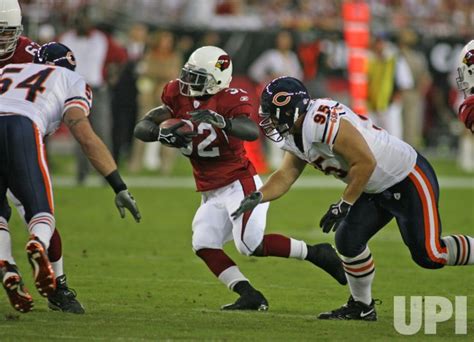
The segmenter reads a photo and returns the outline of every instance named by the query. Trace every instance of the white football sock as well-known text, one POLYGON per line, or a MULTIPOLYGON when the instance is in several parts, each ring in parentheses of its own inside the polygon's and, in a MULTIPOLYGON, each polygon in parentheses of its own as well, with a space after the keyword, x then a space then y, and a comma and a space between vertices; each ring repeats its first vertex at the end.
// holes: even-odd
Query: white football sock
POLYGON ((0 217, 0 260, 5 260, 9 262, 11 264, 15 264, 15 262, 12 255, 11 240, 11 236, 10 235, 7 221, 2 217, 0 217))
POLYGON ((452 266, 457 265, 474 265, 474 238, 466 235, 451 235, 442 238, 446 246, 448 255, 447 264, 452 266))
POLYGON ((39 213, 34 216, 29 222, 28 227, 30 234, 35 235, 43 244, 46 250, 48 249, 50 244, 50 240, 53 234, 55 227, 55 219, 51 214, 47 213, 39 213))
POLYGON ((307 245, 304 241, 298 240, 296 240, 292 238, 290 238, 291 245, 290 246, 290 251, 289 258, 294 258, 298 259, 303 260, 307 257, 308 252, 307 245))
POLYGON ((64 274, 63 265, 63 257, 60 258, 60 259, 54 262, 51 262, 52 267, 55 274, 56 278, 61 276, 64 274))
POLYGON ((234 285, 241 281, 247 281, 248 283, 248 279, 240 272, 239 267, 234 265, 234 266, 229 267, 223 271, 219 274, 218 279, 231 290, 233 289, 234 285))
POLYGON ((365 304, 370 305, 372 301, 371 291, 371 287, 375 274, 375 269, 372 257, 369 248, 367 247, 362 253, 355 257, 349 257, 341 256, 352 296, 354 300, 359 301, 365 304))

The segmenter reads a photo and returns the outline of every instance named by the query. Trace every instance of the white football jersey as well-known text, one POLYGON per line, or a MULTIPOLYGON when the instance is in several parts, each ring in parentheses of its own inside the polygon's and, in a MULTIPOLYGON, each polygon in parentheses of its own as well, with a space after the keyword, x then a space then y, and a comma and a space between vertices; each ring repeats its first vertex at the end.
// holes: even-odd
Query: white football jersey
POLYGON ((349 182, 348 176, 349 166, 342 156, 334 152, 333 147, 339 128, 341 120, 346 120, 358 130, 369 146, 376 160, 377 165, 363 192, 372 193, 379 193, 401 181, 408 175, 415 166, 417 154, 413 147, 399 139, 389 134, 384 130, 372 124, 370 119, 356 114, 346 106, 330 99, 315 99, 310 102, 308 110, 303 122, 302 135, 303 152, 298 148, 292 135, 286 137, 281 148, 292 153, 327 174, 331 174, 345 182, 349 182))
POLYGON ((38 127, 43 136, 52 134, 59 126, 67 109, 74 107, 81 108, 88 117, 92 101, 92 91, 80 75, 66 68, 40 64, 26 63, 24 64, 10 64, 0 70, 0 113, 18 114, 30 118, 38 127))

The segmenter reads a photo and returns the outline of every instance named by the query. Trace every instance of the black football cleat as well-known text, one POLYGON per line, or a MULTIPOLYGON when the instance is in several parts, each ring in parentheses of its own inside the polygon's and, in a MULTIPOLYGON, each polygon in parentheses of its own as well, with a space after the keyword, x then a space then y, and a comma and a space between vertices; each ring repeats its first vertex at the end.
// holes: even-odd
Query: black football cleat
POLYGON ((26 248, 28 260, 33 270, 33 274, 35 285, 38 291, 43 297, 47 297, 54 292, 56 288, 56 284, 54 272, 50 263, 44 247, 40 240, 33 235, 31 235, 29 240, 26 245, 26 248))
POLYGON ((55 279, 57 286, 55 292, 48 297, 48 307, 53 310, 58 311, 67 312, 65 313, 84 314, 85 310, 81 304, 76 298, 76 294, 75 290, 68 287, 65 274, 55 279))
POLYGON ((13 308, 20 312, 25 313, 31 311, 34 305, 32 297, 29 293, 24 284, 16 266, 9 263, 7 261, 1 260, 0 263, 0 275, 2 282, 4 288, 6 292, 10 302, 13 308))
POLYGON ((246 310, 263 311, 267 311, 269 307, 268 302, 261 292, 256 290, 254 291, 247 292, 243 294, 237 299, 235 303, 225 305, 221 307, 221 310, 246 310))
POLYGON ((327 320, 354 320, 373 321, 377 321, 377 316, 375 308, 375 302, 373 299, 370 305, 365 304, 359 301, 355 301, 352 296, 350 296, 348 302, 341 307, 332 311, 328 312, 323 312, 318 315, 318 319, 327 320))
POLYGON ((315 265, 319 267, 328 273, 342 285, 347 285, 347 279, 343 268, 341 259, 340 259, 335 250, 329 243, 322 243, 311 246, 308 246, 308 253, 306 259, 315 265))

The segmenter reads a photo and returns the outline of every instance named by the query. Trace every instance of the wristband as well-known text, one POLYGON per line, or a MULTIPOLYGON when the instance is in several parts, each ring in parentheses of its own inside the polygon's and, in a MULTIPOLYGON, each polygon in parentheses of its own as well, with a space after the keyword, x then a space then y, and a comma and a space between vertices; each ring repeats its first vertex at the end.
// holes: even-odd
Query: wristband
POLYGON ((113 189, 115 193, 119 193, 119 192, 127 189, 126 185, 122 179, 117 169, 111 173, 107 176, 104 177, 113 189))

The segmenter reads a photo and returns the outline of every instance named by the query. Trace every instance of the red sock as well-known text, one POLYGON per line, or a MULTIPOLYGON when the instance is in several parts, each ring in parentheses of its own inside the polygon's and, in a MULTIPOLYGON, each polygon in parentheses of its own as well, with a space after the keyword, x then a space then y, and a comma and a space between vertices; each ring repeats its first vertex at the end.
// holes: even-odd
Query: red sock
POLYGON ((214 249, 204 248, 206 249, 201 249, 196 252, 197 256, 199 256, 206 264, 211 271, 218 277, 225 270, 231 267, 236 265, 233 260, 228 257, 222 249, 214 249))
POLYGON ((282 235, 276 234, 269 234, 264 236, 263 241, 263 256, 270 256, 283 257, 287 258, 290 256, 291 242, 289 238, 282 235))

